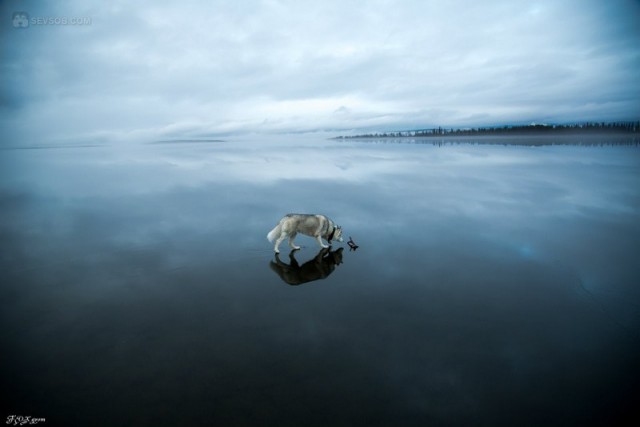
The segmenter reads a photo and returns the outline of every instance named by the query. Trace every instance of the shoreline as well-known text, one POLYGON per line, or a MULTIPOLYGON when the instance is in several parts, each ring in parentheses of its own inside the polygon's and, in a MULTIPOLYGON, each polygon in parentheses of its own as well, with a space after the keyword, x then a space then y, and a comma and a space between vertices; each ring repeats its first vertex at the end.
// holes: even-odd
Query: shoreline
POLYGON ((587 146, 608 145, 615 145, 636 146, 640 145, 640 133, 596 133, 592 132, 578 133, 551 133, 529 134, 525 133, 503 134, 457 135, 453 134, 422 136, 368 136, 336 137, 330 139, 338 141, 382 142, 428 144, 436 145, 455 144, 502 145, 520 145, 539 146, 562 145, 583 145, 587 146))

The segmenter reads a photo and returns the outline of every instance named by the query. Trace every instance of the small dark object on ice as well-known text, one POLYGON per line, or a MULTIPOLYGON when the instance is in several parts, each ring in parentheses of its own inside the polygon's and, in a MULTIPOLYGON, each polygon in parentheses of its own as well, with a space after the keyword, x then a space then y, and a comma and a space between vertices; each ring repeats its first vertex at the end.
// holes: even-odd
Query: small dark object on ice
POLYGON ((347 243, 351 250, 355 251, 359 246, 355 244, 350 235, 348 242, 347 243))

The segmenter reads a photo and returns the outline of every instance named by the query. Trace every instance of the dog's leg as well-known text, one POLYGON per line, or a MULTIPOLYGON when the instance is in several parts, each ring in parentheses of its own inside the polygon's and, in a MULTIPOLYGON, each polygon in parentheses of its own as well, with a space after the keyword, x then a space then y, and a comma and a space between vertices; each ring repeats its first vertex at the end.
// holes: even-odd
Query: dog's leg
POLYGON ((275 263, 280 267, 289 267, 289 264, 287 264, 280 260, 279 255, 280 254, 276 252, 275 257, 275 263))
POLYGON ((295 251, 296 250, 292 250, 289 255, 290 261, 290 266, 295 269, 299 269, 300 267, 294 255, 295 251))
POLYGON ((316 236, 316 239, 319 245, 323 248, 327 248, 330 246, 325 245, 322 241, 322 240, 321 236, 317 235, 319 236, 316 236))
POLYGON ((300 248, 300 246, 296 246, 293 242, 294 238, 296 237, 297 233, 290 234, 288 242, 290 247, 294 250, 299 250, 300 248))
POLYGON ((274 248, 275 253, 279 253, 279 246, 286 237, 286 233, 281 233, 281 234, 277 239, 275 243, 274 248))

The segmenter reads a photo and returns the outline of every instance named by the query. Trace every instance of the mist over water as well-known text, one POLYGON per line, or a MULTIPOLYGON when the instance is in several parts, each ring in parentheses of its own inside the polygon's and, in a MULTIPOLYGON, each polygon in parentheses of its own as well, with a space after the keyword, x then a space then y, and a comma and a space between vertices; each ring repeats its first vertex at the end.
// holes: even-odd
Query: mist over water
POLYGON ((630 412, 640 395, 640 271, 636 266, 640 247, 640 152, 637 146, 511 145, 500 139, 497 145, 394 143, 288 137, 284 139, 86 146, 0 150, 0 298, 3 335, 2 382, 11 393, 0 415, 20 414, 46 418, 46 425, 488 425, 604 425, 630 412), (304 247, 290 257, 284 241, 277 260, 265 235, 288 212, 327 214, 360 246, 355 252, 342 243, 321 254, 314 239, 299 235, 295 243, 304 247))

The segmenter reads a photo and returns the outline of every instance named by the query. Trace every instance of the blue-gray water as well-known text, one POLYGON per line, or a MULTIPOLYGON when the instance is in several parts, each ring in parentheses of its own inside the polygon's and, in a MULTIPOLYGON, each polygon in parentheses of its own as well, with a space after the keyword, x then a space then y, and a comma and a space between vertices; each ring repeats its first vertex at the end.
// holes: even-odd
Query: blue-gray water
POLYGON ((607 425, 632 412, 640 397, 640 149, 636 146, 541 146, 426 144, 286 138, 266 141, 193 142, 0 150, 1 313, 3 413, 45 418, 47 426, 182 425, 258 426, 607 425), (353 252, 344 244, 333 245, 332 253, 314 262, 319 249, 311 237, 297 236, 296 269, 285 246, 277 264, 265 235, 288 212, 325 213, 361 246, 353 252))

